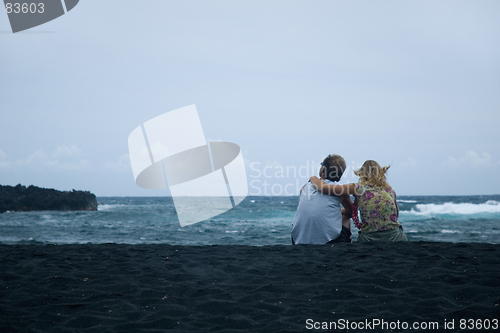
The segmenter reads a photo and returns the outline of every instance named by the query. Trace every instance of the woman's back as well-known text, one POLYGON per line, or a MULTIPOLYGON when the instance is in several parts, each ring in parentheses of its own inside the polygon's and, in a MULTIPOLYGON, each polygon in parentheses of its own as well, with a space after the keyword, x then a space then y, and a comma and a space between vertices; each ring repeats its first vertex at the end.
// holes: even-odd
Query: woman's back
POLYGON ((398 222, 398 210, 396 204, 396 196, 394 191, 389 187, 386 188, 369 184, 365 184, 357 183, 355 187, 356 190, 357 202, 361 217, 361 231, 365 233, 384 230, 389 230, 399 228, 400 224, 398 222))

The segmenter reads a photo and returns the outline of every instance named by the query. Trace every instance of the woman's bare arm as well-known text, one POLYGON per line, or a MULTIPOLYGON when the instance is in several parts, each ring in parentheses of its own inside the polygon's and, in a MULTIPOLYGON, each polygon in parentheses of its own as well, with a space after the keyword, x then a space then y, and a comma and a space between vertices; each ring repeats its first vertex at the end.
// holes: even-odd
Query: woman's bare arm
POLYGON ((399 219, 399 208, 397 202, 396 192, 393 190, 392 190, 394 194, 394 200, 396 208, 397 214, 396 214, 399 219))

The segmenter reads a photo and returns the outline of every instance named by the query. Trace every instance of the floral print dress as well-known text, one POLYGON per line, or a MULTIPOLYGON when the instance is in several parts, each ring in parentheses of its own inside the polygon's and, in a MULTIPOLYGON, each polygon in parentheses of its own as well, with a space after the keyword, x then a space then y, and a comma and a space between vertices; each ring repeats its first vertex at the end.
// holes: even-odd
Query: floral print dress
MULTIPOLYGON (((384 230, 389 230, 399 228, 400 225, 397 220, 396 194, 391 188, 384 188, 375 186, 368 184, 363 184, 358 183, 355 185, 356 193, 356 202, 360 212, 361 222, 354 220, 356 226, 360 229, 362 233, 366 233, 384 230)), ((353 214, 357 214, 354 209, 353 214)))

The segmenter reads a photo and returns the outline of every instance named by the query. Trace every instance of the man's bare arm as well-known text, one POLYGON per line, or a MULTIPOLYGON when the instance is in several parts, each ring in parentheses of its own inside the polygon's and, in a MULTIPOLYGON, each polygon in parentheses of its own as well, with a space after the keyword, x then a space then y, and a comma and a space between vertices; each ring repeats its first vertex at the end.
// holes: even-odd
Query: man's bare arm
POLYGON ((339 196, 348 195, 355 195, 355 185, 354 183, 343 185, 339 185, 327 184, 318 178, 314 176, 310 178, 311 182, 318 191, 324 194, 339 196))
POLYGON ((341 202, 346 211, 346 216, 352 216, 352 208, 353 202, 350 196, 349 195, 345 195, 340 199, 342 200, 341 202))

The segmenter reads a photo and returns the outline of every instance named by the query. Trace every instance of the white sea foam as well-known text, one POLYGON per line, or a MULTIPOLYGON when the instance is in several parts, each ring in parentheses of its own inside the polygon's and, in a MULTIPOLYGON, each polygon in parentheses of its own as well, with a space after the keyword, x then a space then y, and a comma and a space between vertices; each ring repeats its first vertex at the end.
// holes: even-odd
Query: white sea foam
POLYGON ((127 205, 121 204, 99 204, 98 207, 98 211, 112 210, 113 209, 126 206, 127 205))
POLYGON ((446 214, 451 215, 467 215, 487 213, 493 214, 500 213, 500 203, 492 200, 490 200, 485 203, 478 204, 466 203, 455 203, 433 204, 417 204, 413 210, 405 212, 414 215, 421 215, 430 216, 446 214))
POLYGON ((449 233, 453 234, 458 233, 462 233, 462 232, 458 230, 454 230, 445 229, 441 230, 441 233, 449 233))
POLYGON ((417 201, 415 200, 411 200, 397 199, 397 202, 404 203, 417 203, 417 201))

